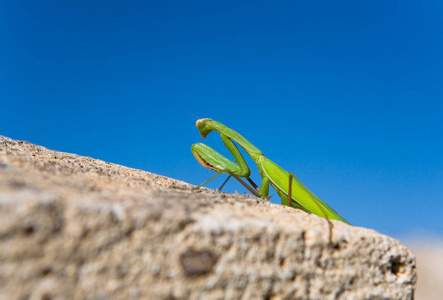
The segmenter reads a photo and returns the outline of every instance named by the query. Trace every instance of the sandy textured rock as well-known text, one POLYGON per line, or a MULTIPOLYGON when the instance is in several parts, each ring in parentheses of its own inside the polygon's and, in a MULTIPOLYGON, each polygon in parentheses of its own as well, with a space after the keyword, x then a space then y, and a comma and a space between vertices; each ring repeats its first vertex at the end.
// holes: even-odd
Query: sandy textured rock
POLYGON ((205 189, 195 191, 188 183, 86 157, 53 151, 28 143, 0 137, 0 299, 350 299, 412 299, 416 281, 414 256, 407 248, 395 240, 371 230, 350 226, 334 221, 331 238, 327 221, 321 218, 246 195, 228 194, 205 189))

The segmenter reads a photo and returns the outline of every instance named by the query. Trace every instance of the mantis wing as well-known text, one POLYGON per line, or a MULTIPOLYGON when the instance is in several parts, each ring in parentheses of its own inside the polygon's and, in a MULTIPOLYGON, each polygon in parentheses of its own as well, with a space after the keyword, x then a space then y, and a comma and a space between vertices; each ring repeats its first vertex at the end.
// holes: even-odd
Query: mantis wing
MULTIPOLYGON (((296 203, 295 207, 304 210, 309 213, 313 213, 325 218, 339 220, 345 223, 351 224, 341 216, 339 214, 302 184, 299 179, 294 176, 292 180, 292 198, 296 203)), ((265 157, 263 157, 259 163, 259 168, 270 181, 271 184, 277 192, 281 198, 288 196, 289 184, 289 173, 273 162, 265 157)))

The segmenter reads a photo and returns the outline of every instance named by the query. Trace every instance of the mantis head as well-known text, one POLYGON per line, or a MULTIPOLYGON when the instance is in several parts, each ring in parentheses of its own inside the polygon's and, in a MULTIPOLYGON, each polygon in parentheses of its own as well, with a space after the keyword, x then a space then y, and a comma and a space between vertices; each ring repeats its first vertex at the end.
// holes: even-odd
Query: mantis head
POLYGON ((196 121, 196 126, 200 132, 202 138, 206 138, 207 135, 213 130, 210 123, 214 121, 213 120, 208 118, 204 118, 196 121))

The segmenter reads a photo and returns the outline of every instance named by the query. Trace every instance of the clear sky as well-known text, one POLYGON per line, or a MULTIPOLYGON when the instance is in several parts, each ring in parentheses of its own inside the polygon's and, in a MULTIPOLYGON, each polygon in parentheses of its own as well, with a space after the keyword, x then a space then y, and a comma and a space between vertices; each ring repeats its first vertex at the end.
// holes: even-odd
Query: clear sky
MULTIPOLYGON (((195 160, 190 151, 191 144, 202 141, 195 125, 195 118, 181 111, 186 110, 200 117, 213 118, 240 132, 274 161, 297 175, 305 185, 352 223, 398 237, 416 234, 443 234, 443 1, 120 1, 77 1, 1 1, 0 11, 0 134, 15 139, 25 140, 56 150, 84 155, 198 184, 210 176, 195 160)), ((218 135, 213 133, 204 141, 228 156, 218 135)), ((226 186, 226 191, 247 192, 233 180, 226 186)), ((255 165, 251 162, 254 181, 260 181, 255 165)), ((220 178, 208 186, 217 187, 224 180, 220 178)), ((275 195, 272 202, 280 202, 275 195)))

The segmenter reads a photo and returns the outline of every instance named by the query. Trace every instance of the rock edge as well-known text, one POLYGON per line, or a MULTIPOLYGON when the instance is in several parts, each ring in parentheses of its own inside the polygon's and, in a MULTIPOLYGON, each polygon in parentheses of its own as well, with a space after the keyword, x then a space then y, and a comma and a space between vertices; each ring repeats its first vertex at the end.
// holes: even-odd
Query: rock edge
POLYGON ((330 243, 328 223, 322 218, 247 195, 222 193, 207 189, 193 190, 193 186, 184 182, 143 171, 129 168, 78 155, 53 151, 40 146, 0 136, 0 299, 413 299, 416 279, 415 258, 411 251, 396 240, 368 229, 350 226, 333 220, 333 235, 330 243))

